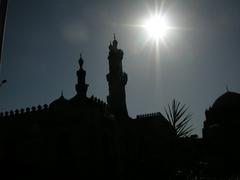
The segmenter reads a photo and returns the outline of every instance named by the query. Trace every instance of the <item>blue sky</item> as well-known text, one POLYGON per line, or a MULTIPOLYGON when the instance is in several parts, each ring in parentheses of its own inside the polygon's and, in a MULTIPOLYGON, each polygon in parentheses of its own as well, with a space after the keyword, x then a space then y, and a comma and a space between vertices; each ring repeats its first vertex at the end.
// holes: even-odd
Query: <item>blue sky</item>
POLYGON ((192 123, 195 128, 195 133, 201 135, 201 131, 205 117, 204 112, 214 101, 217 97, 226 92, 226 85, 230 91, 240 92, 240 85, 239 81, 240 73, 239 69, 240 65, 240 2, 236 0, 225 1, 217 0, 203 0, 199 1, 193 0, 173 0, 165 1, 162 11, 168 18, 171 25, 177 28, 166 35, 165 42, 156 47, 153 42, 147 40, 147 35, 144 29, 136 26, 142 23, 153 12, 162 5, 163 1, 124 0, 120 1, 111 0, 94 0, 90 1, 70 0, 9 0, 5 37, 3 63, 1 69, 1 79, 7 79, 8 83, 0 88, 0 111, 12 110, 40 104, 48 104, 60 96, 62 89, 66 98, 70 98, 75 95, 76 73, 78 66, 78 59, 81 52, 85 61, 84 67, 87 72, 86 80, 89 85, 88 96, 94 95, 106 101, 108 90, 106 75, 108 71, 108 46, 115 32, 119 42, 119 46, 124 52, 123 68, 128 75, 128 83, 126 87, 127 105, 130 116, 134 117, 138 114, 157 112, 164 112, 164 108, 175 98, 190 107, 190 111, 193 115, 192 123))

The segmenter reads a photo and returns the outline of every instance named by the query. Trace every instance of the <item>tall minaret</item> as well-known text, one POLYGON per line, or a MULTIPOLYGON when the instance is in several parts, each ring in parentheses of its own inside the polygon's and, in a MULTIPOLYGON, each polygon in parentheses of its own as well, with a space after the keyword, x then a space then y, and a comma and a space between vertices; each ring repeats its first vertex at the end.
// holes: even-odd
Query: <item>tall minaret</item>
POLYGON ((85 83, 85 80, 86 72, 83 68, 83 61, 81 53, 80 55, 79 64, 80 68, 77 72, 78 81, 75 87, 75 88, 77 92, 77 96, 81 98, 86 98, 87 88, 88 90, 88 84, 85 83))
POLYGON ((110 110, 114 115, 119 116, 127 116, 128 118, 128 114, 126 105, 126 101, 125 86, 127 82, 127 75, 123 70, 122 66, 123 52, 121 49, 118 49, 118 42, 115 37, 115 34, 114 36, 114 41, 111 43, 110 41, 109 49, 109 53, 108 57, 109 63, 109 72, 106 77, 107 77, 108 84, 109 88, 109 96, 107 97, 107 101, 110 107, 110 110))

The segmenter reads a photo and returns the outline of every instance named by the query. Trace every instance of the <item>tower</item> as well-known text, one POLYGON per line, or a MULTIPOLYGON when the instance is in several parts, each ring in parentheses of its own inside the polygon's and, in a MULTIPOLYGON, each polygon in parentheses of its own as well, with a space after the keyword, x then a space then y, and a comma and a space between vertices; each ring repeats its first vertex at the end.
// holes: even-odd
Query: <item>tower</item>
POLYGON ((108 62, 109 60, 109 72, 106 77, 108 82, 109 90, 109 94, 107 98, 107 101, 110 107, 110 110, 114 115, 119 116, 128 116, 127 108, 126 105, 126 101, 125 86, 127 83, 127 75, 123 70, 122 66, 123 52, 121 49, 118 49, 118 42, 115 37, 115 34, 113 42, 110 42, 109 49, 108 62))
POLYGON ((78 79, 77 83, 75 87, 77 94, 78 97, 82 98, 86 98, 87 88, 88 90, 88 84, 85 83, 85 80, 86 72, 83 68, 83 62, 84 62, 82 58, 82 56, 80 53, 79 64, 80 68, 77 72, 77 75, 78 79))

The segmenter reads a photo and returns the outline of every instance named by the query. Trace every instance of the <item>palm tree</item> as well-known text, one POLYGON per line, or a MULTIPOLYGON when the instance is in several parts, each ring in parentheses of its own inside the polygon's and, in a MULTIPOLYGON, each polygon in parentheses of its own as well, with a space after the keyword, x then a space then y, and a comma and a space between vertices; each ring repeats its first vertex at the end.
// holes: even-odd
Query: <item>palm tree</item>
POLYGON ((167 110, 165 107, 165 112, 167 119, 170 123, 174 129, 178 138, 182 137, 186 137, 190 136, 193 130, 192 125, 189 125, 189 123, 192 119, 192 114, 191 114, 187 112, 189 108, 184 104, 182 106, 180 102, 173 99, 171 108, 169 104, 167 110))

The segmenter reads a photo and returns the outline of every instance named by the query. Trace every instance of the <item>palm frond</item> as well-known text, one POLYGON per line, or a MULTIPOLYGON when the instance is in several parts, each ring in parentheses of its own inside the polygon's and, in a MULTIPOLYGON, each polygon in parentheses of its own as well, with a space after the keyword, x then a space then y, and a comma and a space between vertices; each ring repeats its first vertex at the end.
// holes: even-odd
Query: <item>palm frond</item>
POLYGON ((192 125, 189 125, 189 124, 192 119, 192 114, 186 112, 190 109, 184 104, 182 105, 180 102, 173 99, 171 106, 168 104, 167 108, 164 108, 167 120, 168 120, 174 129, 176 133, 177 137, 185 137, 190 136, 193 130, 192 125))

